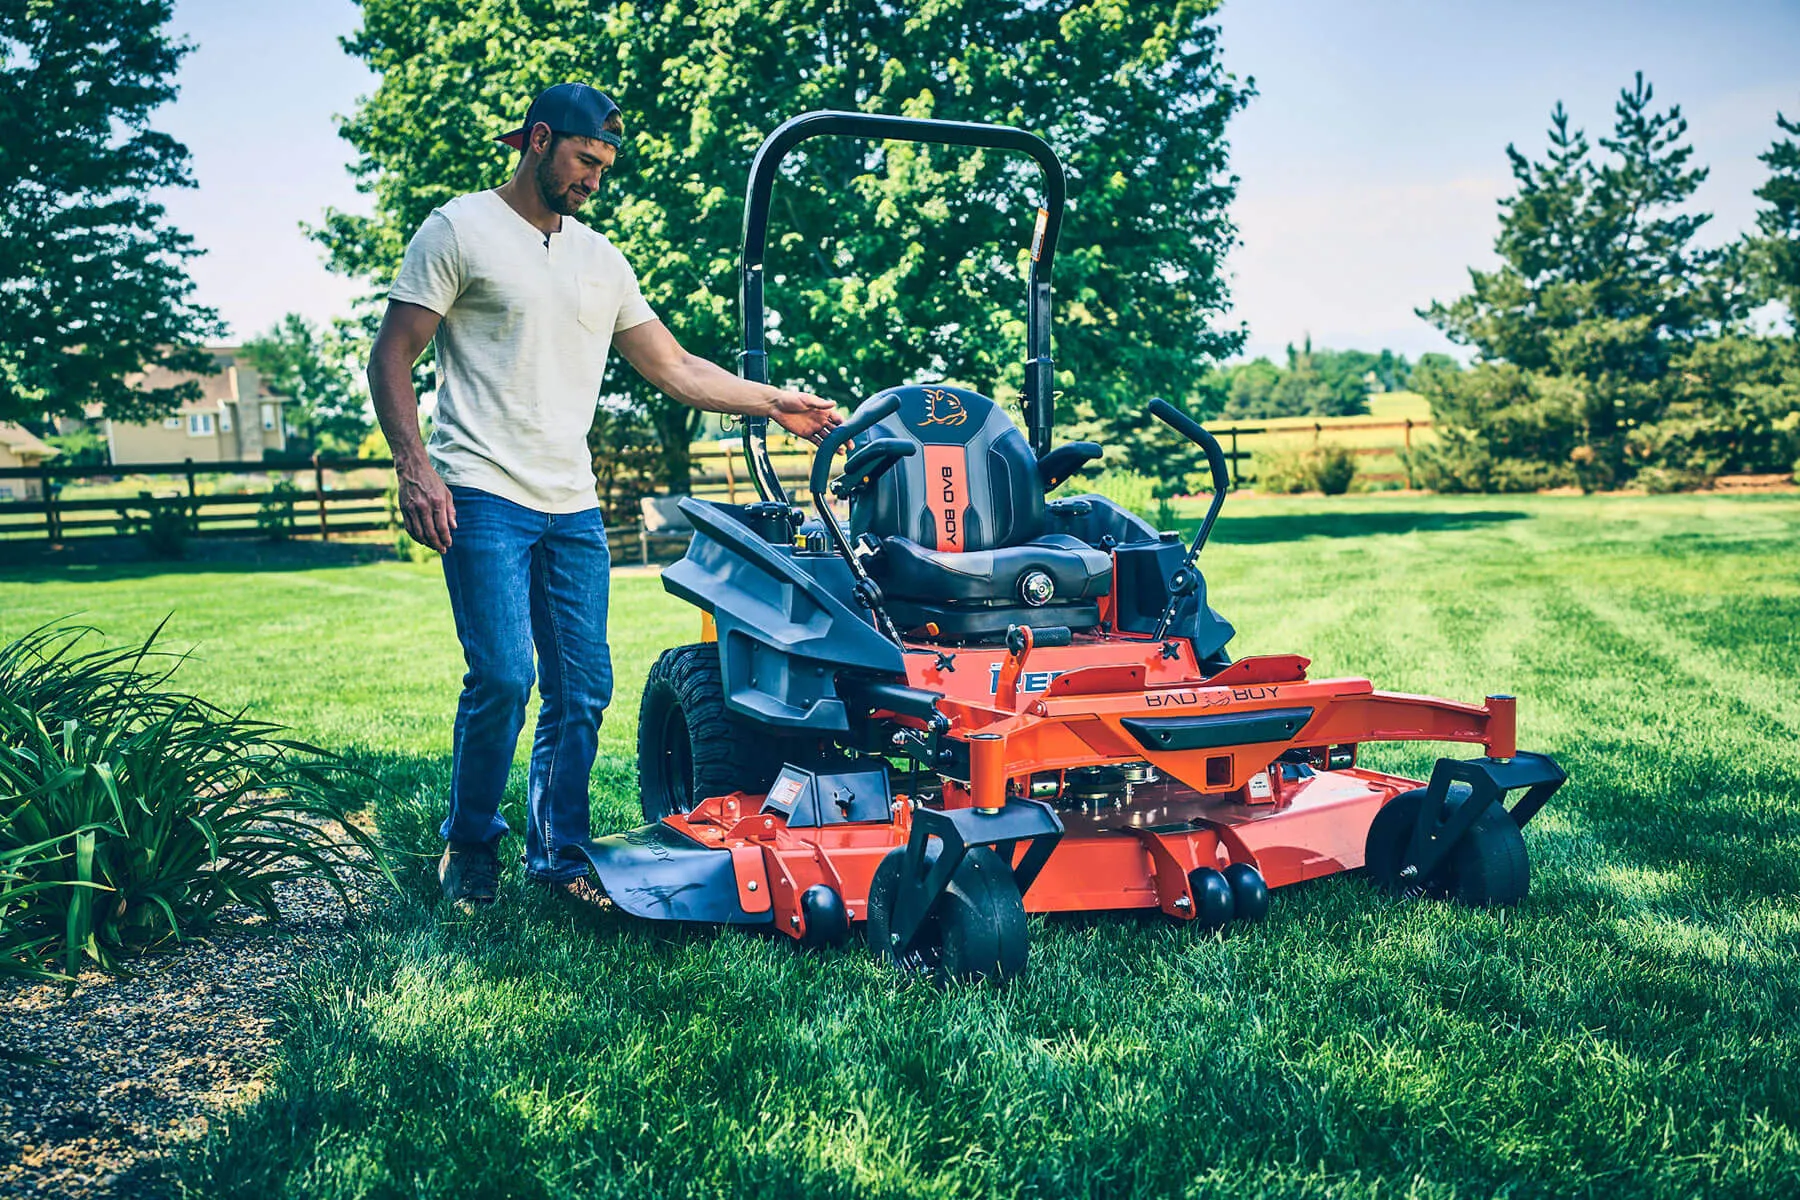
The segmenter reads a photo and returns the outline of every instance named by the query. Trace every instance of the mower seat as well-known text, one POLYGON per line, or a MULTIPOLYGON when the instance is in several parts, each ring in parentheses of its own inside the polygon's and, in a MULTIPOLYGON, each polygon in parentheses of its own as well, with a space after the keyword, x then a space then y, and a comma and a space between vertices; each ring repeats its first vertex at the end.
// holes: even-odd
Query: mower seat
POLYGON ((1047 533, 1042 479, 1029 444, 1004 411, 988 397, 958 388, 912 386, 879 393, 900 399, 899 412, 864 433, 858 446, 880 438, 900 438, 917 444, 919 452, 901 459, 850 500, 851 534, 872 536, 881 548, 868 564, 896 624, 910 631, 936 625, 939 637, 958 640, 1002 635, 1009 626, 1091 628, 1099 623, 1097 599, 1111 590, 1113 557, 1066 534, 1047 533))

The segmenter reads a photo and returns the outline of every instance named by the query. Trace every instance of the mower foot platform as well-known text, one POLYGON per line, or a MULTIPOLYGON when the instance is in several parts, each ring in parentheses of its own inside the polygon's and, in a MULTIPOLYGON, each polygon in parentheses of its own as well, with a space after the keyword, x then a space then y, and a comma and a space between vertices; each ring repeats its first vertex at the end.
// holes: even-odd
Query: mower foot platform
POLYGON ((562 857, 587 860, 596 880, 619 910, 646 919, 746 925, 768 925, 774 920, 765 898, 761 912, 745 910, 730 850, 705 847, 664 822, 563 847, 562 857))

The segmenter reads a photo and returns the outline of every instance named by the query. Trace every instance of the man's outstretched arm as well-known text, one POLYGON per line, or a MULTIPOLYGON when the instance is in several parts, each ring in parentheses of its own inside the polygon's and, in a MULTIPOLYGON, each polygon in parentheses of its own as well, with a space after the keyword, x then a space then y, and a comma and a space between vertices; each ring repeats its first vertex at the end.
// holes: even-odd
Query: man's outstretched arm
POLYGON ((815 442, 841 421, 831 401, 804 391, 777 388, 744 380, 708 360, 688 353, 660 320, 651 319, 615 335, 613 345, 649 383, 681 403, 706 411, 769 417, 796 436, 815 442))
POLYGON ((375 413, 392 452, 398 483, 398 503, 407 533, 417 541, 441 553, 448 550, 456 523, 453 498, 446 484, 430 464, 419 431, 418 401, 410 370, 433 337, 441 319, 439 314, 421 305, 396 300, 390 301, 372 348, 367 374, 375 413))

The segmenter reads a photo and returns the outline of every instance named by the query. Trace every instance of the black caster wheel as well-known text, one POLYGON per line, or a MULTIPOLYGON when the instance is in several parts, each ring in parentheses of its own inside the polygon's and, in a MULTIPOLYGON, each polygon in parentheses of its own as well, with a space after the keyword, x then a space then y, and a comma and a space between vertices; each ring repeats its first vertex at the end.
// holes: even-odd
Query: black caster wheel
POLYGON ((1188 874, 1190 888, 1193 894, 1195 910, 1194 924, 1203 929, 1213 930, 1222 928, 1232 920, 1235 914, 1235 902, 1233 890, 1224 873, 1212 868, 1198 868, 1188 874))
POLYGON ((1266 916, 1270 903, 1269 890, 1264 879, 1256 868, 1248 863, 1234 863, 1226 868, 1223 874, 1230 888, 1234 903, 1235 916, 1240 920, 1257 921, 1266 916))
POLYGON ((848 942, 850 935, 850 923, 843 900, 834 889, 824 884, 817 884, 808 888, 802 895, 800 904, 803 916, 804 928, 800 941, 802 945, 811 948, 835 947, 848 942))
MULTIPOLYGON (((878 868, 870 888, 866 931, 871 952, 908 974, 926 976, 941 985, 954 981, 984 980, 999 985, 1023 973, 1027 960, 1028 930, 1023 903, 1009 865, 989 847, 971 848, 909 945, 894 944, 891 923, 905 858, 905 847, 889 852, 878 868)), ((935 862, 941 847, 933 843, 923 857, 927 866, 935 862)))

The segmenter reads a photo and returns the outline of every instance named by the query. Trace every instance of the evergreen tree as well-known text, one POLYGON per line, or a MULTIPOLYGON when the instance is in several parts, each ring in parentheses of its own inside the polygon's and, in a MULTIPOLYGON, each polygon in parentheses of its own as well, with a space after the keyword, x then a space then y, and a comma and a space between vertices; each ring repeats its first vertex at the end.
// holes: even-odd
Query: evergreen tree
POLYGON ((164 208, 147 198, 157 188, 192 185, 185 146, 148 126, 151 112, 176 94, 171 78, 187 48, 165 33, 172 0, 10 0, 0 4, 0 107, 6 130, 0 141, 0 420, 27 420, 47 415, 81 416, 85 403, 99 401, 108 416, 133 421, 168 411, 198 390, 194 385, 146 390, 129 387, 126 379, 150 366, 205 371, 213 364, 200 343, 221 332, 214 312, 194 304, 185 262, 198 253, 189 237, 166 224, 164 208))
MULTIPOLYGON (((330 214, 321 233, 337 268, 385 285, 409 237, 435 204, 504 180, 513 160, 489 139, 515 124, 538 89, 566 79, 590 80, 624 106, 627 143, 589 219, 614 237, 638 270, 647 298, 688 349, 723 363, 736 361, 737 257, 745 179, 755 146, 786 117, 831 108, 1021 125, 1045 136, 1064 158, 1072 185, 1055 278, 1058 403, 1138 412, 1151 395, 1190 396, 1208 364, 1236 350, 1242 331, 1221 327, 1227 288, 1218 266, 1234 238, 1224 127, 1250 90, 1220 67, 1210 0, 1143 6, 1116 0, 1056 0, 1030 5, 902 3, 848 6, 828 0, 664 0, 596 7, 585 0, 363 0, 363 26, 346 44, 382 77, 377 89, 344 126, 376 215, 330 214)), ((1040 195, 1031 162, 992 152, 830 139, 808 142, 789 161, 775 189, 768 267, 771 376, 850 402, 905 380, 951 378, 1007 396, 1022 383, 1025 261, 1040 195)), ((606 389, 632 397, 651 414, 664 444, 668 486, 685 489, 694 416, 615 363, 606 389)))
POLYGON ((1430 373, 1428 396, 1440 426, 1444 455, 1460 459, 1473 486, 1533 487, 1576 480, 1593 487, 1627 479, 1642 465, 1632 457, 1641 429, 1658 422, 1678 393, 1670 364, 1704 337, 1716 335, 1725 317, 1715 274, 1721 255, 1694 246, 1695 235, 1710 217, 1682 209, 1708 173, 1693 164, 1679 105, 1657 112, 1652 88, 1641 76, 1619 95, 1612 134, 1599 142, 1606 157, 1598 159, 1559 103, 1552 112, 1548 152, 1540 162, 1507 147, 1517 191, 1501 203, 1500 266, 1494 271, 1471 270, 1471 293, 1420 311, 1454 341, 1477 349, 1475 369, 1455 374, 1430 373))
POLYGON ((1794 137, 1800 134, 1800 121, 1791 121, 1779 112, 1776 117, 1778 129, 1789 137, 1777 139, 1758 159, 1770 169, 1770 177, 1754 194, 1768 205, 1757 214, 1757 236, 1751 239, 1751 250, 1757 270, 1760 299, 1779 301, 1786 306, 1790 330, 1800 338, 1800 144, 1794 137))

